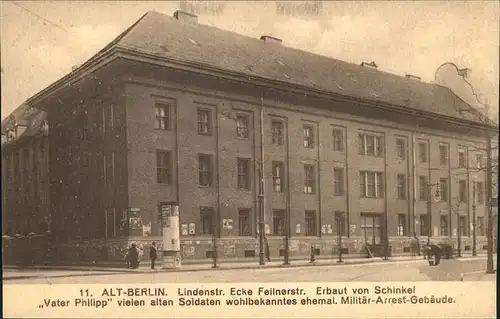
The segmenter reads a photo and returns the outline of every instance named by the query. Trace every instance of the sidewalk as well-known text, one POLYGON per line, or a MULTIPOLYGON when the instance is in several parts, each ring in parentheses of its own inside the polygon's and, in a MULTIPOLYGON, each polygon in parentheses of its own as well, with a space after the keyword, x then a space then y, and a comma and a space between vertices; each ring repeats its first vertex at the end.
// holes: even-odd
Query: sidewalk
MULTIPOLYGON (((136 274, 140 274, 156 272, 184 272, 207 271, 265 269, 309 267, 321 267, 347 265, 372 264, 382 264, 402 262, 419 262, 423 261, 423 257, 399 256, 389 258, 389 260, 385 260, 381 257, 367 258, 346 258, 341 264, 335 259, 318 259, 312 263, 308 259, 294 260, 290 260, 290 265, 283 265, 283 260, 279 260, 268 262, 264 265, 259 265, 258 262, 251 262, 245 261, 241 262, 223 262, 219 264, 217 268, 212 268, 212 264, 204 263, 182 265, 180 269, 161 269, 161 261, 155 270, 151 270, 149 263, 142 263, 138 269, 129 269, 125 268, 96 266, 91 265, 87 266, 78 265, 72 266, 37 266, 20 269, 14 266, 3 266, 3 279, 6 280, 12 279, 49 278, 80 276, 88 276, 109 275, 122 273, 136 274)), ((475 257, 464 256, 458 260, 483 259, 486 257, 480 255, 475 257)))

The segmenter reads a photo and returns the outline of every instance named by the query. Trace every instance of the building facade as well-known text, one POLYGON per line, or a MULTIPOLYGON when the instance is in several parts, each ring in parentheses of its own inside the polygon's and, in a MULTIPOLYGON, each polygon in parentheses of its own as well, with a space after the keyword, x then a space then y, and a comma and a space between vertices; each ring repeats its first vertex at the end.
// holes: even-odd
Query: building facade
POLYGON ((34 109, 26 113, 21 106, 20 112, 15 112, 18 117, 8 118, 2 125, 2 233, 9 236, 45 233, 50 227, 50 218, 48 154, 48 125, 45 118, 47 114, 34 109))
POLYGON ((118 259, 125 245, 132 241, 144 243, 161 242, 159 213, 162 203, 178 203, 180 208, 181 253, 184 259, 208 259, 216 248, 221 259, 250 258, 258 256, 259 188, 261 162, 264 168, 264 223, 273 256, 284 255, 286 233, 290 237, 289 250, 292 257, 308 255, 312 246, 321 255, 337 254, 339 234, 350 255, 363 254, 367 243, 375 247, 388 240, 394 254, 409 253, 411 236, 456 244, 460 233, 463 250, 471 249, 474 215, 478 251, 486 245, 485 136, 494 129, 457 111, 457 107, 471 108, 447 89, 411 78, 389 75, 367 66, 353 65, 287 48, 274 38, 252 39, 197 24, 195 16, 176 13, 176 19, 151 11, 95 57, 62 79, 29 100, 28 104, 46 111, 51 128, 49 133, 52 227, 65 238, 66 257, 78 246, 85 259, 118 259), (209 50, 211 41, 236 47, 223 49, 226 59, 241 57, 243 53, 229 51, 246 46, 246 57, 255 62, 271 55, 273 65, 266 67, 234 60, 228 62, 209 50), (344 80, 334 75, 324 83, 319 83, 328 64, 345 69, 344 80), (303 71, 292 68, 294 56, 300 58, 303 68, 311 68, 307 77, 295 83, 303 71), (154 43, 141 42, 162 30, 173 32, 154 43), (289 68, 281 71, 279 80, 270 80, 274 68, 289 68), (174 33, 180 35, 177 43, 168 39, 174 33), (372 86, 369 92, 364 91, 366 78, 372 86), (359 96, 341 93, 353 89, 359 96), (210 38, 199 31, 209 28, 210 38), (217 248, 213 247, 212 236, 217 238, 217 248))

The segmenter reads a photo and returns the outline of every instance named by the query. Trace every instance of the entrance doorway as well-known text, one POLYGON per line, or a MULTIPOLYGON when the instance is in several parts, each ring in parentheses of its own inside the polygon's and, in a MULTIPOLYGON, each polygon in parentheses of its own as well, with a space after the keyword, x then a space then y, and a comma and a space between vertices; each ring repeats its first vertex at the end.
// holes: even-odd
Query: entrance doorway
POLYGON ((382 214, 374 213, 361 213, 360 216, 361 223, 360 227, 365 241, 365 243, 369 244, 373 247, 381 243, 382 233, 381 221, 382 219, 382 214))

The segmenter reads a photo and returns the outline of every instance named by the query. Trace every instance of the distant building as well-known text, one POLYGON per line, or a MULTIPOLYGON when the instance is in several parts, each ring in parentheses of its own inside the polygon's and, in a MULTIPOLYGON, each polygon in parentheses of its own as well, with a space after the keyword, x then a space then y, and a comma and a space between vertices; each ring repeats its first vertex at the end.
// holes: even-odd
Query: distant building
POLYGON ((66 236, 68 249, 78 248, 85 258, 120 258, 117 249, 131 241, 145 242, 162 241, 158 214, 162 203, 179 202, 183 259, 203 259, 212 255, 212 234, 219 238, 220 255, 228 259, 252 257, 258 252, 257 226, 258 220, 259 163, 264 162, 265 188, 265 222, 272 255, 284 255, 284 234, 291 234, 290 249, 293 256, 307 256, 313 243, 321 255, 328 255, 335 251, 339 234, 350 254, 363 254, 365 242, 376 246, 388 239, 394 255, 409 252, 411 235, 455 243, 459 231, 465 248, 471 246, 472 186, 475 176, 477 184, 477 230, 479 250, 485 242, 485 186, 484 159, 485 134, 493 134, 496 128, 459 109, 472 108, 445 87, 378 71, 375 63, 361 66, 286 47, 279 39, 264 36, 259 40, 199 24, 196 16, 177 12, 174 18, 155 12, 149 12, 91 59, 27 101, 27 105, 47 112, 49 133, 52 228, 66 236), (262 124, 264 144, 260 142, 262 124), (264 107, 263 123, 259 113, 264 107), (264 149, 264 159, 260 155, 261 145, 264 149))
POLYGON ((48 142, 46 114, 38 109, 27 110, 24 105, 14 111, 15 116, 8 117, 2 124, 2 209, 2 233, 10 235, 25 235, 31 233, 42 233, 48 230, 50 226, 49 181, 48 150, 48 142))

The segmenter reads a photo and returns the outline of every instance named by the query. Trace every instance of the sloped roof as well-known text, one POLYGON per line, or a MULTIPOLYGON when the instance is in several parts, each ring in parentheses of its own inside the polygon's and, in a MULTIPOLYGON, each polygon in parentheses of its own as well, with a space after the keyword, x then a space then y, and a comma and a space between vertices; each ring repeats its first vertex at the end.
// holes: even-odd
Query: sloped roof
POLYGON ((47 115, 44 111, 34 108, 29 108, 24 104, 17 108, 6 118, 2 121, 1 126, 1 133, 5 134, 7 129, 13 128, 16 123, 27 125, 27 128, 19 138, 23 138, 36 135, 41 132, 43 122, 47 119, 47 115))
POLYGON ((459 109, 471 109, 469 105, 458 97, 449 88, 384 72, 379 70, 350 63, 292 48, 286 46, 286 39, 280 44, 270 43, 257 39, 205 25, 180 21, 170 16, 158 12, 150 11, 135 23, 128 31, 115 40, 115 46, 164 58, 203 65, 237 73, 295 84, 332 93, 391 104, 466 120, 477 122, 479 118, 467 112, 460 112, 459 109))
POLYGON ((202 24, 180 21, 171 16, 153 11, 149 11, 90 59, 77 69, 29 99, 27 103, 31 105, 36 100, 50 94, 73 76, 87 72, 89 65, 98 61, 116 48, 163 59, 172 62, 179 62, 218 70, 222 72, 231 72, 242 76, 281 82, 285 85, 297 85, 307 89, 317 90, 332 94, 336 94, 368 101, 379 102, 405 108, 411 111, 421 111, 468 121, 480 124, 485 124, 483 117, 473 108, 457 96, 448 88, 442 86, 392 74, 375 69, 292 48, 286 46, 287 39, 283 39, 283 44, 270 43, 254 38, 202 24), (464 113, 459 110, 470 110, 464 113))

